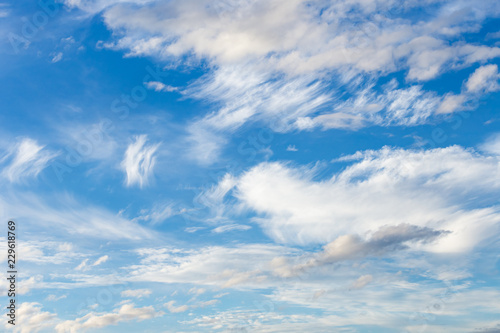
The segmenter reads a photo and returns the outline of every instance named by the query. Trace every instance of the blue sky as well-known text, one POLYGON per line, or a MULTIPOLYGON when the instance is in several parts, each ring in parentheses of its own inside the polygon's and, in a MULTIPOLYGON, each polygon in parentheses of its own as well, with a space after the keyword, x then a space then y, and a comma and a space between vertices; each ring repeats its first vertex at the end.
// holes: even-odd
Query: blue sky
MULTIPOLYGON (((8 332, 500 332, 499 256, 500 120, 497 110, 500 100, 500 5, 498 1, 392 0, 284 1, 233 0, 41 1, 0 2, 0 185, 0 211, 3 222, 13 218, 18 224, 19 277, 18 326, 0 323, 8 332)), ((2 252, 6 261, 6 238, 1 236, 2 252)), ((9 285, 0 283, 3 296, 9 285)))

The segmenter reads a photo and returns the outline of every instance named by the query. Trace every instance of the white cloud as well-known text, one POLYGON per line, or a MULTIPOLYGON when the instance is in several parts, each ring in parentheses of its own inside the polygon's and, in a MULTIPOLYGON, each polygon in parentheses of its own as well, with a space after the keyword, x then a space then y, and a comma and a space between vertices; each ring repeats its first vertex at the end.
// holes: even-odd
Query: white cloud
POLYGON ((109 258, 109 256, 107 255, 105 255, 100 257, 91 265, 93 266, 97 266, 101 264, 106 262, 109 258))
MULTIPOLYGON (((180 58, 186 56, 195 60, 206 59, 213 65, 211 73, 184 92, 198 98, 218 101, 222 106, 217 113, 207 116, 207 121, 213 120, 215 126, 232 128, 252 119, 261 112, 263 118, 273 118, 279 110, 267 105, 278 101, 285 102, 283 107, 276 103, 282 109, 308 109, 301 112, 315 113, 318 103, 317 96, 324 96, 322 103, 333 100, 331 95, 322 93, 331 81, 347 82, 358 74, 372 78, 407 69, 407 80, 430 80, 453 67, 466 66, 500 56, 500 48, 448 41, 464 33, 476 30, 486 17, 499 15, 500 9, 496 1, 484 1, 469 15, 462 14, 469 9, 467 3, 436 2, 436 15, 430 15, 424 20, 412 22, 405 13, 427 5, 413 1, 406 1, 403 5, 388 1, 372 1, 361 6, 359 1, 341 1, 329 3, 309 3, 305 1, 234 1, 216 4, 206 1, 189 0, 164 3, 156 1, 133 5, 112 1, 102 14, 110 30, 119 32, 115 41, 105 44, 109 47, 126 50, 132 56, 154 56, 177 65, 180 58)), ((76 3, 85 10, 94 11, 88 4, 76 3)), ((292 118, 298 115, 282 112, 286 116, 292 118)), ((94 6, 101 9, 106 7, 101 3, 94 6)), ((155 89, 163 90, 163 85, 156 85, 155 89)))
POLYGON ((0 195, 0 212, 3 218, 23 221, 24 226, 35 232, 49 228, 53 231, 54 235, 64 234, 67 240, 71 235, 86 236, 101 239, 124 239, 135 240, 153 238, 153 232, 137 224, 103 208, 85 204, 68 195, 46 195, 42 198, 29 193, 13 192, 6 196, 0 195), (96 234, 96 230, 101 231, 96 234))
POLYGON ((134 218, 133 221, 147 221, 154 225, 160 224, 169 218, 176 215, 181 213, 183 210, 174 210, 173 203, 155 203, 152 208, 148 209, 144 209, 140 211, 140 215, 134 218))
POLYGON ((96 260, 94 263, 90 264, 88 263, 89 261, 89 259, 84 259, 75 269, 75 270, 80 271, 87 271, 91 269, 91 267, 94 267, 106 262, 109 258, 109 256, 108 255, 104 255, 96 260))
POLYGON ((61 52, 59 52, 53 56, 51 60, 52 63, 56 63, 63 59, 63 53, 61 52))
POLYGON ((186 227, 184 231, 189 233, 193 233, 198 231, 201 230, 205 229, 205 227, 188 227, 187 229, 186 227))
POLYGON ((20 280, 18 286, 18 294, 21 295, 27 294, 32 289, 40 288, 43 284, 43 276, 41 275, 34 275, 26 279, 20 280))
POLYGON ((500 156, 500 133, 495 133, 497 134, 492 135, 488 138, 486 142, 480 145, 480 149, 486 153, 495 155, 500 156))
POLYGON ((192 294, 196 296, 199 295, 204 294, 206 291, 206 289, 202 288, 198 288, 195 287, 191 288, 188 292, 188 294, 192 294))
POLYGON ((219 302, 219 300, 215 299, 212 300, 196 302, 198 303, 191 305, 187 305, 175 306, 176 301, 170 301, 164 304, 165 307, 172 313, 181 313, 186 311, 190 309, 203 308, 209 306, 211 306, 219 302))
MULTIPOLYGON (((13 330, 13 332, 22 333, 34 333, 53 327, 57 319, 56 314, 51 313, 42 311, 42 307, 41 304, 34 302, 25 302, 21 303, 17 311, 17 316, 16 325, 13 330)), ((5 324, 6 329, 12 328, 12 325, 8 324, 5 324)))
POLYGON ((482 91, 485 92, 491 92, 499 90, 500 86, 498 82, 500 78, 497 65, 487 65, 478 68, 469 78, 465 85, 468 92, 475 93, 482 91))
POLYGON ((126 185, 131 186, 136 184, 140 187, 147 185, 152 174, 156 159, 154 155, 160 144, 150 145, 146 145, 147 137, 146 135, 142 135, 135 137, 135 142, 129 145, 125 153, 124 159, 121 164, 122 168, 126 173, 126 185))
MULTIPOLYGON (((127 51, 126 56, 152 56, 174 67, 207 61, 209 72, 180 92, 185 96, 209 102, 213 111, 188 125, 189 156, 203 164, 210 164, 218 157, 228 135, 247 123, 260 122, 278 132, 301 130, 342 128, 355 130, 368 125, 414 125, 427 122, 435 113, 447 113, 459 110, 462 97, 441 97, 411 85, 378 93, 366 90, 366 84, 405 70, 407 82, 433 80, 444 72, 466 67, 500 56, 500 48, 466 43, 458 38, 464 33, 476 31, 486 18, 500 16, 500 7, 495 0, 484 0, 470 12, 467 2, 428 1, 436 7, 435 13, 419 20, 411 20, 407 14, 428 5, 415 1, 405 1, 404 5, 390 1, 364 1, 308 2, 304 0, 234 1, 214 3, 206 0, 169 1, 141 1, 131 4, 116 0, 92 2, 66 1, 90 13, 102 12, 105 22, 116 38, 104 46, 127 51), (341 90, 355 96, 346 102, 341 95, 341 90)), ((148 87, 160 91, 173 91, 177 89, 157 81, 147 82, 148 87)))
POLYGON ((466 101, 466 96, 461 94, 457 95, 453 94, 447 94, 444 98, 439 106, 438 111, 438 113, 443 113, 445 114, 454 112, 463 109, 464 105, 466 101))
POLYGON ((125 304, 112 312, 106 313, 90 313, 80 318, 73 320, 68 320, 58 324, 56 327, 57 333, 71 333, 82 332, 105 327, 111 325, 115 325, 121 322, 136 321, 142 321, 161 316, 165 313, 157 311, 151 306, 139 308, 135 307, 133 303, 128 304, 125 304))
POLYGON ((71 262, 74 258, 80 258, 84 255, 78 252, 71 243, 54 241, 30 240, 18 242, 23 249, 23 261, 41 263, 50 263, 54 265, 58 265, 71 262))
MULTIPOLYGON (((169 249, 144 249, 137 251, 143 258, 139 265, 131 265, 126 269, 130 272, 128 279, 133 282, 145 281, 169 283, 191 283, 196 285, 207 286, 230 287, 237 288, 241 285, 248 287, 252 286, 260 288, 264 279, 263 272, 269 271, 268 265, 276 256, 293 254, 297 251, 279 246, 271 245, 251 244, 232 247, 214 246, 193 250, 169 249), (252 267, 252 271, 248 272, 248 267, 252 267)), ((199 295, 205 292, 206 288, 193 287, 189 293, 193 295, 199 295)))
POLYGON ((181 313, 186 311, 189 310, 189 306, 185 305, 177 306, 173 305, 175 304, 175 301, 169 301, 169 302, 164 304, 165 307, 172 313, 181 313))
POLYGON ((48 301, 59 301, 59 300, 67 298, 67 295, 63 295, 59 296, 52 294, 51 294, 46 297, 47 302, 48 301))
POLYGON ((148 296, 152 294, 152 291, 148 289, 137 289, 133 290, 125 290, 121 292, 121 296, 124 297, 130 297, 139 298, 150 297, 148 296))
POLYGON ((294 146, 296 145, 289 145, 286 150, 287 151, 291 151, 295 152, 299 150, 294 146))
POLYGON ((198 58, 207 58, 220 65, 242 63, 251 59, 261 59, 266 56, 279 68, 295 73, 311 72, 326 69, 353 67, 363 72, 396 70, 399 61, 409 68, 408 78, 424 80, 435 77, 446 63, 460 60, 454 58, 463 57, 469 62, 498 55, 498 49, 464 44, 449 45, 445 39, 476 29, 475 24, 481 23, 485 16, 497 16, 500 10, 494 1, 485 1, 469 16, 459 14, 468 7, 465 3, 437 3, 441 10, 421 22, 413 22, 401 19, 406 10, 416 9, 425 5, 411 1, 404 2, 404 9, 397 11, 402 6, 391 1, 375 1, 360 7, 359 1, 342 1, 331 3, 307 3, 303 1, 236 1, 214 5, 210 1, 190 1, 164 3, 152 1, 146 6, 136 7, 124 4, 115 5, 104 12, 105 21, 112 30, 124 29, 120 38, 109 46, 128 49, 130 55, 152 55, 164 58, 177 57, 192 53, 198 58), (157 13, 172 13, 168 16, 161 16, 157 13), (374 15, 379 15, 381 19, 373 19, 374 15))
POLYGON ((369 283, 372 282, 373 278, 372 275, 367 274, 369 275, 364 275, 360 277, 352 284, 351 288, 354 289, 360 289, 364 287, 369 283))
POLYGON ((84 259, 76 268, 75 266, 75 270, 80 271, 85 271, 89 269, 88 264, 89 259, 84 259))
POLYGON ((154 90, 157 92, 171 92, 178 91, 178 88, 173 86, 165 85, 164 83, 156 81, 150 81, 145 83, 146 87, 150 89, 154 90))
POLYGON ((212 231, 215 233, 222 233, 232 231, 245 231, 251 229, 251 227, 247 225, 235 224, 226 224, 228 225, 223 225, 213 229, 212 231))
POLYGON ((38 145, 37 141, 27 138, 21 139, 21 141, 14 145, 12 149, 0 159, 0 164, 11 157, 9 165, 5 166, 4 167, 1 174, 11 182, 18 182, 26 178, 35 177, 44 169, 46 168, 49 162, 58 155, 48 150, 43 146, 38 145))
POLYGON ((428 250, 442 252, 467 251, 498 232, 497 224, 500 219, 499 208, 491 198, 497 194, 500 188, 498 163, 498 156, 484 156, 457 146, 447 148, 419 151, 385 148, 378 151, 367 151, 343 158, 344 162, 360 159, 329 179, 318 181, 312 180, 315 170, 306 168, 294 168, 282 163, 262 163, 244 173, 235 181, 233 191, 225 191, 239 200, 235 205, 244 205, 258 214, 254 219, 268 235, 278 242, 298 244, 327 243, 343 235, 365 232, 361 236, 365 238, 382 226, 396 226, 402 222, 421 227, 452 231, 433 245, 420 245, 428 250), (472 198, 483 203, 479 208, 467 204, 472 198))

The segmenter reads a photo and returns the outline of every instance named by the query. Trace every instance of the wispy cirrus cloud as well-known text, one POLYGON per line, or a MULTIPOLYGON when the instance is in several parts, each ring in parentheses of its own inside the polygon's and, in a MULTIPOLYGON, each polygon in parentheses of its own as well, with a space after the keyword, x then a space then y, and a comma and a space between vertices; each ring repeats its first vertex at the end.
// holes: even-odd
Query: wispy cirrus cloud
POLYGON ((146 144, 147 140, 147 135, 141 135, 134 138, 135 141, 129 145, 125 153, 125 155, 121 165, 126 174, 126 185, 129 186, 137 185, 142 188, 143 186, 147 186, 152 175, 156 160, 155 154, 160 144, 160 143, 150 145, 146 144))
POLYGON ((152 293, 152 291, 148 289, 134 289, 132 290, 125 290, 121 292, 121 296, 124 297, 129 297, 140 298, 149 297, 152 293))
POLYGON ((22 220, 24 225, 34 231, 46 228, 56 228, 52 234, 62 234, 67 238, 73 236, 90 236, 102 239, 123 239, 136 240, 153 237, 153 233, 148 229, 122 217, 102 207, 82 204, 70 195, 58 195, 51 197, 42 197, 29 193, 14 193, 9 196, 0 196, 0 212, 4 219, 17 219, 22 220), (97 234, 96 230, 101 230, 97 234))
POLYGON ((7 151, 0 160, 4 165, 1 175, 13 183, 20 182, 28 178, 34 178, 38 176, 40 172, 48 166, 49 162, 55 158, 58 154, 45 148, 45 146, 39 145, 37 141, 29 138, 23 138, 7 151))
POLYGON ((0 18, 4 18, 8 17, 10 13, 10 9, 8 4, 4 3, 0 3, 0 18))
POLYGON ((94 267, 106 262, 109 258, 108 254, 103 256, 99 257, 96 261, 91 264, 87 263, 89 262, 89 259, 84 259, 75 269, 75 270, 80 271, 87 271, 94 267))

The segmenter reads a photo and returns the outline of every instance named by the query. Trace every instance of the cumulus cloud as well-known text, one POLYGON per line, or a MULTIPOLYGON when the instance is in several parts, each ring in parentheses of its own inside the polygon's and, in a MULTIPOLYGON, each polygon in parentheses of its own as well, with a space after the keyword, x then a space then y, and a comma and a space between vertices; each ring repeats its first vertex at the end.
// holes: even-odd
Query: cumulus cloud
POLYGON ((9 164, 5 164, 1 173, 3 177, 7 179, 11 182, 18 182, 23 180, 23 179, 36 177, 44 169, 48 166, 49 162, 57 156, 57 153, 52 152, 39 144, 35 140, 28 138, 23 138, 20 142, 16 143, 13 148, 8 151, 0 160, 0 163, 4 163, 9 159, 9 164))
POLYGON ((491 92, 499 90, 500 86, 498 82, 500 78, 497 65, 492 64, 480 67, 474 71, 474 72, 469 78, 465 85, 468 92, 476 93, 482 91, 487 92, 491 92))
POLYGON ((441 9, 436 16, 431 16, 427 21, 415 22, 400 20, 407 10, 416 9, 423 5, 413 1, 406 1, 403 5, 387 1, 371 1, 360 6, 358 1, 343 1, 328 3, 307 3, 303 1, 234 1, 218 4, 191 0, 167 3, 150 1, 147 6, 134 6, 119 3, 104 12, 105 21, 112 30, 125 29, 121 37, 109 46, 126 49, 132 55, 153 55, 165 58, 193 53, 197 58, 208 58, 219 64, 241 63, 250 59, 273 55, 269 60, 277 67, 293 73, 301 73, 333 68, 352 67, 361 71, 391 71, 397 68, 398 60, 403 60, 402 66, 409 67, 408 78, 426 80, 438 75, 446 63, 461 57, 467 62, 479 61, 498 55, 500 49, 466 44, 449 45, 445 39, 475 29, 474 23, 480 22, 488 15, 499 15, 499 6, 493 1, 484 1, 471 16, 461 15, 467 8, 467 4, 439 4, 441 9), (374 13, 386 19, 373 19, 374 13), (171 13, 167 17, 159 13, 171 13))
POLYGON ((55 328, 58 333, 71 333, 82 332, 105 327, 123 322, 134 321, 142 321, 164 315, 162 311, 157 311, 151 306, 139 308, 130 302, 129 304, 125 304, 112 312, 106 313, 90 313, 80 318, 73 320, 69 320, 59 323, 55 328))
POLYGON ((465 95, 461 94, 457 95, 453 94, 448 94, 446 95, 445 95, 438 108, 438 112, 440 113, 444 113, 445 114, 454 112, 463 109, 465 103, 467 99, 465 95))
MULTIPOLYGON (((48 328, 53 327, 57 319, 57 315, 53 313, 47 312, 42 310, 41 304, 34 302, 25 302, 21 303, 17 311, 17 315, 20 320, 16 321, 16 325, 13 331, 19 333, 35 333, 48 328)), ((6 329, 11 329, 13 325, 5 324, 6 329)))
POLYGON ((124 159, 121 164, 122 167, 126 174, 126 186, 138 185, 142 188, 143 186, 147 185, 152 174, 156 159, 154 155, 160 144, 150 145, 146 145, 147 135, 141 135, 136 137, 135 136, 135 141, 129 145, 125 153, 124 159))
POLYGON ((497 224, 500 219, 497 203, 490 199, 499 191, 498 156, 486 156, 458 146, 428 150, 405 150, 386 147, 377 151, 366 151, 342 158, 342 162, 353 162, 343 170, 322 181, 313 180, 315 170, 306 168, 295 168, 283 163, 261 163, 231 181, 235 186, 226 192, 238 199, 237 205, 243 205, 257 214, 253 221, 259 224, 270 237, 279 242, 297 244, 328 243, 343 235, 357 234, 359 230, 371 234, 383 226, 396 226, 402 223, 434 229, 452 231, 434 244, 421 245, 429 250, 448 252, 469 250, 483 240, 497 233, 497 224), (466 204, 472 197, 484 203, 480 207, 472 207, 466 204))

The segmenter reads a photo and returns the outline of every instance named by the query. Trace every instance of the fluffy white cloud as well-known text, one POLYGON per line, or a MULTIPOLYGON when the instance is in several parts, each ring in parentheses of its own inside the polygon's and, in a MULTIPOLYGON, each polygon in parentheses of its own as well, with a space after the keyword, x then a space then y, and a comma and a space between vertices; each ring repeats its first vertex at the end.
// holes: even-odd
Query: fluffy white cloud
MULTIPOLYGON (((17 311, 17 317, 16 326, 14 326, 13 332, 20 333, 35 333, 53 326, 56 322, 57 318, 56 314, 51 313, 42 311, 42 307, 41 304, 34 302, 25 302, 21 303, 17 311)), ((11 324, 5 324, 6 329, 12 328, 11 324)))
POLYGON ((9 151, 0 158, 0 163, 5 163, 6 160, 10 159, 10 163, 4 166, 1 174, 11 182, 19 182, 25 178, 36 177, 42 170, 46 168, 49 162, 58 155, 48 150, 43 146, 38 145, 37 141, 28 138, 24 138, 13 146, 9 151))
POLYGON ((232 180, 234 187, 232 195, 239 199, 238 205, 243 205, 258 214, 254 219, 270 237, 279 242, 299 244, 328 243, 343 235, 358 234, 365 239, 383 226, 395 226, 402 223, 439 230, 451 231, 435 244, 419 245, 429 251, 448 252, 469 250, 483 240, 497 234, 500 217, 497 204, 493 199, 500 189, 498 156, 483 156, 469 149, 453 146, 447 148, 424 151, 403 150, 386 147, 378 151, 366 151, 342 158, 338 163, 356 161, 329 179, 319 181, 313 180, 315 170, 306 168, 295 168, 282 163, 262 163, 239 176, 237 180, 232 180), (478 206, 471 206, 472 197, 478 206))
POLYGON ((424 80, 435 77, 447 62, 462 60, 469 63, 500 55, 500 49, 464 44, 449 45, 446 39, 468 31, 474 31, 485 16, 499 15, 500 7, 493 1, 483 1, 470 16, 462 15, 469 4, 458 2, 429 1, 440 7, 440 11, 426 21, 412 22, 404 16, 407 11, 418 8, 424 4, 414 1, 406 1, 402 4, 391 1, 379 1, 361 2, 357 1, 315 2, 274 0, 270 1, 235 1, 216 3, 190 0, 165 3, 152 1, 146 6, 117 3, 104 12, 105 21, 112 30, 122 29, 122 37, 111 46, 129 50, 130 55, 155 55, 163 58, 176 57, 191 53, 200 58, 208 58, 220 65, 239 63, 268 56, 276 67, 292 73, 302 73, 327 69, 351 67, 360 71, 394 71, 398 66, 409 67, 408 78, 424 80))
POLYGON ((140 187, 147 185, 152 174, 156 159, 154 155, 160 144, 150 145, 146 145, 147 137, 146 135, 141 135, 136 137, 135 138, 135 142, 129 145, 125 153, 124 159, 121 164, 122 167, 126 174, 126 185, 131 186, 136 184, 140 187))
POLYGON ((500 86, 498 82, 500 78, 497 65, 487 65, 478 68, 469 78, 465 85, 466 85, 467 91, 474 93, 482 91, 489 92, 500 90, 500 86))
POLYGON ((139 308, 135 307, 134 304, 129 303, 124 305, 110 313, 90 313, 80 318, 73 320, 68 320, 58 324, 56 327, 57 333, 71 333, 82 332, 117 324, 121 322, 134 321, 142 321, 164 315, 163 311, 157 311, 151 306, 139 308))

